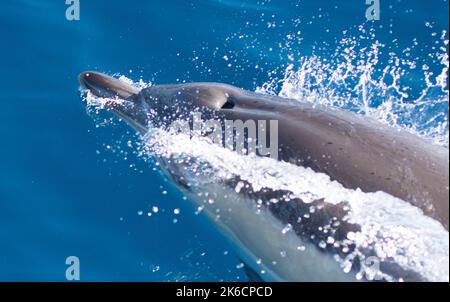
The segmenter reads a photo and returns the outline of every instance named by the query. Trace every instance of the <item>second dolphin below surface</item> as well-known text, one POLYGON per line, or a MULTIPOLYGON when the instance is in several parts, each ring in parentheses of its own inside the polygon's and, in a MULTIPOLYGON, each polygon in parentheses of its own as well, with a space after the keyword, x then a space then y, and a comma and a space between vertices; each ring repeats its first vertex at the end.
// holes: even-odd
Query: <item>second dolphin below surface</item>
MULTIPOLYGON (((125 120, 144 136, 150 124, 162 127, 178 119, 189 119, 192 113, 199 111, 208 117, 230 120, 278 121, 279 160, 285 162, 287 170, 295 166, 308 168, 318 173, 324 173, 354 195, 361 190, 362 198, 374 199, 371 193, 382 191, 380 204, 391 204, 393 214, 398 206, 408 208, 399 215, 412 217, 398 217, 399 221, 408 221, 409 229, 403 225, 382 226, 394 233, 382 233, 375 222, 362 225, 349 214, 355 211, 347 200, 331 203, 324 197, 306 201, 285 188, 268 186, 256 189, 250 178, 239 175, 218 180, 210 175, 201 176, 188 170, 197 163, 170 157, 161 159, 162 168, 197 206, 205 207, 206 213, 235 244, 242 254, 241 258, 266 280, 333 281, 362 279, 362 273, 382 280, 429 281, 448 280, 449 171, 448 166, 448 150, 431 144, 409 133, 352 113, 245 91, 229 85, 212 83, 200 83, 152 86, 141 89, 106 75, 87 71, 79 76, 80 84, 97 97, 111 99, 104 107, 125 120), (357 234, 376 234, 361 243, 357 234), (366 261, 377 262, 377 271, 373 271, 366 261), (425 244, 418 244, 415 237, 427 237, 425 244), (436 255, 433 259, 420 259, 427 254, 436 255), (407 239, 409 231, 416 235, 407 239), (291 235, 285 235, 287 225, 291 235), (430 250, 418 252, 420 248, 430 250)), ((363 207, 372 205, 361 202, 363 207)), ((384 213, 391 210, 383 208, 384 213)))

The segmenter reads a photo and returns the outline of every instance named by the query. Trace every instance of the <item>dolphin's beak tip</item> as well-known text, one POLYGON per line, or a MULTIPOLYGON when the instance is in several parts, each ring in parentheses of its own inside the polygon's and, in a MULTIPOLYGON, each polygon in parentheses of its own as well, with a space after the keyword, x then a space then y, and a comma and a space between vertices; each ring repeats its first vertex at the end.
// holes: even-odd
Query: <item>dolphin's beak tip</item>
POLYGON ((89 90, 93 93, 98 96, 105 97, 111 97, 118 96, 125 99, 132 95, 137 94, 140 89, 131 85, 127 84, 107 75, 97 72, 90 71, 86 71, 78 74, 78 79, 80 84, 84 89, 89 90))
POLYGON ((90 79, 94 73, 90 71, 86 71, 81 73, 78 75, 78 80, 83 89, 90 89, 89 82, 90 79))

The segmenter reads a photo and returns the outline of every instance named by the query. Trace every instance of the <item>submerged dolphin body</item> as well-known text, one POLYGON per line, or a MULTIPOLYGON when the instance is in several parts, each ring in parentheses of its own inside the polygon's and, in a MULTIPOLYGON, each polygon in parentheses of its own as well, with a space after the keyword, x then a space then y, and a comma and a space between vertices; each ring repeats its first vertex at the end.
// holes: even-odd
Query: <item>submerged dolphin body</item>
MULTIPOLYGON (((176 119, 188 119, 192 112, 200 110, 207 116, 231 120, 278 121, 279 160, 319 172, 324 173, 347 189, 368 192, 382 191, 394 205, 407 202, 414 206, 411 215, 425 214, 425 222, 441 237, 447 249, 443 258, 445 263, 432 263, 431 267, 448 266, 449 187, 448 150, 430 144, 418 137, 355 114, 245 91, 229 85, 212 83, 200 83, 153 86, 141 90, 129 84, 96 72, 84 72, 79 77, 81 85, 97 97, 121 99, 126 102, 110 102, 106 108, 125 120, 144 136, 148 132, 148 124, 163 126, 176 119)), ((448 268, 435 276, 431 269, 426 273, 414 267, 415 259, 408 259, 407 251, 397 251, 392 255, 387 251, 380 252, 380 245, 369 240, 361 249, 353 237, 367 228, 348 219, 349 208, 346 200, 332 204, 322 198, 307 203, 284 189, 266 187, 256 191, 248 180, 237 176, 218 182, 206 176, 195 185, 195 175, 188 174, 189 165, 195 165, 195 159, 178 161, 169 159, 161 159, 165 171, 186 194, 200 206, 206 207, 206 212, 242 252, 241 258, 268 280, 340 281, 361 279, 361 272, 368 274, 366 260, 377 262, 377 270, 372 277, 388 280, 448 280, 448 268), (382 255, 382 260, 370 257, 382 255), (290 232, 284 232, 287 225, 290 232), (216 200, 210 204, 212 196, 216 200)), ((406 250, 413 244, 407 244, 406 250)))

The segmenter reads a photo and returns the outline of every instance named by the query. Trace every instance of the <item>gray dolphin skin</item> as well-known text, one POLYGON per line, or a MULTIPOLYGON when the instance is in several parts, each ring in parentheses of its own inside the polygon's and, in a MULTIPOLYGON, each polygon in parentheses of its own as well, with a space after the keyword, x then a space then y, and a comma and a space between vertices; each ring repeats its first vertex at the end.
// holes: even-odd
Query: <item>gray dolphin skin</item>
MULTIPOLYGON (((383 192, 417 207, 425 215, 441 224, 448 237, 449 217, 449 156, 448 149, 434 145, 419 137, 406 131, 382 124, 370 118, 332 108, 250 92, 226 84, 210 83, 196 83, 152 86, 142 89, 103 74, 89 71, 79 75, 80 84, 97 97, 127 99, 127 105, 113 103, 106 108, 126 121, 143 136, 147 131, 150 120, 158 125, 165 124, 169 120, 188 117, 193 111, 200 110, 207 116, 231 120, 278 121, 279 160, 326 174, 346 188, 366 192, 383 192), (161 113, 149 116, 150 111, 161 113)), ((336 240, 345 238, 351 232, 357 232, 361 227, 346 220, 346 204, 329 204, 322 200, 313 201, 312 205, 321 210, 307 222, 299 223, 296 218, 311 214, 311 205, 296 199, 287 200, 288 191, 270 189, 254 192, 245 185, 245 180, 237 178, 218 184, 211 184, 205 189, 223 197, 223 203, 216 202, 210 213, 220 210, 235 214, 216 222, 225 234, 233 239, 239 249, 244 251, 241 259, 257 271, 262 271, 261 279, 288 281, 356 281, 355 275, 344 272, 330 255, 345 256, 353 246, 344 251, 339 246, 331 244, 322 249, 315 247, 320 242, 326 241, 329 236, 321 231, 323 225, 328 225, 336 240), (268 216, 248 214, 254 210, 248 201, 270 200, 275 198, 281 202, 267 204, 265 210, 268 216), (314 246, 299 256, 284 257, 276 254, 282 248, 285 254, 297 248, 296 242, 299 238, 306 244, 314 246), (279 226, 292 225, 293 235, 278 242, 279 226), (252 266, 250 262, 260 259, 273 259, 272 264, 252 266), (238 192, 234 189, 238 183, 244 183, 243 189, 238 192)), ((399 264, 397 259, 386 257, 381 264, 381 270, 394 278, 385 280, 425 281, 429 279, 420 273, 399 264)), ((184 168, 167 162, 166 172, 186 194, 195 199, 198 194, 176 174, 184 168)), ((362 263, 354 263, 352 269, 357 272, 362 263)))

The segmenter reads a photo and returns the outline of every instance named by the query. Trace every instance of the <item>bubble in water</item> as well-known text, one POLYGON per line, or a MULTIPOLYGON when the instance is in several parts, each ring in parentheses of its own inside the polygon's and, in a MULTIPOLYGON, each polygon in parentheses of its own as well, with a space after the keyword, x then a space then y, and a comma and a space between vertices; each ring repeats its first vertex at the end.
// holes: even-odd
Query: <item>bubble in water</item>
POLYGON ((297 246, 297 250, 300 251, 305 251, 306 249, 306 247, 302 245, 301 246, 297 246))
POLYGON ((291 231, 292 230, 292 226, 291 224, 287 224, 282 230, 282 234, 284 235, 291 231))

